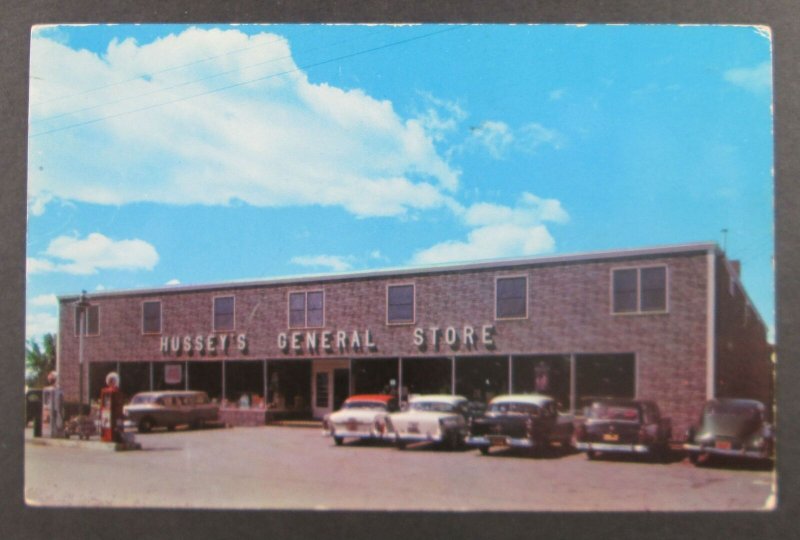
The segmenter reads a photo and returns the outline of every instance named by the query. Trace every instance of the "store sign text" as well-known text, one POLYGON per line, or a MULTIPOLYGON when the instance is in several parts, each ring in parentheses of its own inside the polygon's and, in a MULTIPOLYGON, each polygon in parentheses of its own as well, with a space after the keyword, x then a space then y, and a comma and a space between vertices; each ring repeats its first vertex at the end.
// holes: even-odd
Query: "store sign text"
POLYGON ((291 352, 300 353, 304 352, 315 353, 322 351, 330 353, 361 352, 378 350, 370 330, 366 329, 362 333, 357 330, 349 332, 343 330, 333 331, 326 330, 320 332, 314 331, 283 333, 278 334, 277 341, 278 348, 286 353, 291 352))
POLYGON ((214 355, 219 354, 228 354, 231 349, 235 347, 236 350, 243 353, 247 352, 247 338, 246 334, 210 334, 206 335, 165 336, 161 337, 160 343, 161 353, 166 354, 174 353, 179 354, 183 353, 188 354, 194 353, 214 355))
POLYGON ((423 350, 429 346, 438 351, 441 345, 445 345, 453 349, 457 349, 463 346, 468 349, 475 349, 479 343, 490 349, 495 347, 495 327, 491 325, 484 325, 478 328, 468 325, 458 328, 452 326, 442 327, 430 327, 426 329, 421 327, 415 327, 413 334, 414 345, 423 350))

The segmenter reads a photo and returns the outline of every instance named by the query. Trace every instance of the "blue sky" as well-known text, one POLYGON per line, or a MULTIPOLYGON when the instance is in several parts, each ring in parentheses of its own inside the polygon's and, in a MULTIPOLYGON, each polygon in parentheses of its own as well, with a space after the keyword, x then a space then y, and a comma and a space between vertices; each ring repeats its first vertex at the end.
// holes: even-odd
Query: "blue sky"
POLYGON ((725 242, 729 257, 741 260, 744 285, 768 326, 774 328, 772 116, 771 51, 769 33, 754 27, 712 26, 411 25, 407 26, 293 25, 109 25, 37 27, 32 33, 29 147, 27 337, 56 330, 56 294, 261 278, 708 241, 725 242))

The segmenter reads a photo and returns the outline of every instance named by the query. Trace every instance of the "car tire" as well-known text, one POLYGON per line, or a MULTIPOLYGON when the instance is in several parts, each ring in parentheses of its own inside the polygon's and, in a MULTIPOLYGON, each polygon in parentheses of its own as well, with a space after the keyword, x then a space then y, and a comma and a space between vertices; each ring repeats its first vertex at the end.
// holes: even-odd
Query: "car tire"
POLYGON ((336 446, 341 446, 343 443, 343 437, 335 436, 334 435, 333 439, 336 446))
POLYGON ((175 431, 176 427, 174 424, 171 424, 167 426, 168 431, 173 432, 171 431, 175 431))
POLYGON ((479 448, 481 455, 485 455, 483 456, 489 455, 489 453, 490 451, 488 446, 480 446, 479 448))
POLYGON ((401 440, 397 440, 395 444, 396 448, 400 450, 405 450, 406 448, 406 442, 401 440))
POLYGON ((139 421, 138 430, 141 433, 149 433, 155 425, 152 419, 148 417, 146 417, 139 421))
POLYGON ((596 452, 592 450, 588 450, 586 453, 586 456, 588 460, 595 460, 597 456, 596 452))
POLYGON ((452 451, 458 450, 459 445, 459 435, 457 431, 450 431, 447 436, 447 448, 452 451))
POLYGON ((690 462, 694 465, 699 467, 708 464, 710 460, 710 454, 703 452, 691 452, 689 455, 690 462))

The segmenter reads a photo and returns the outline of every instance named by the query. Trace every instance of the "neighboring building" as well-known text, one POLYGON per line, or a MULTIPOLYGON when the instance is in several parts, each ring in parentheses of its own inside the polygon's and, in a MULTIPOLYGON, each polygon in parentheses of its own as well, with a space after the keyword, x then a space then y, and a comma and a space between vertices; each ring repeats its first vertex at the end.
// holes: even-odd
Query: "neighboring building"
MULTIPOLYGON (((714 243, 700 243, 641 249, 296 278, 89 294, 84 346, 86 394, 96 399, 107 371, 119 370, 122 390, 128 395, 150 389, 187 388, 207 391, 212 398, 235 402, 245 393, 254 401, 318 418, 336 408, 349 394, 386 392, 417 393, 455 393, 483 401, 503 392, 542 392, 555 396, 563 409, 579 409, 588 396, 621 396, 654 399, 673 421, 675 436, 681 436, 708 398, 728 396, 755 398, 771 404, 773 369, 765 327, 738 279, 738 264, 727 259, 714 243)), ((76 296, 60 297, 58 356, 60 380, 68 400, 78 400, 79 346, 76 296)))

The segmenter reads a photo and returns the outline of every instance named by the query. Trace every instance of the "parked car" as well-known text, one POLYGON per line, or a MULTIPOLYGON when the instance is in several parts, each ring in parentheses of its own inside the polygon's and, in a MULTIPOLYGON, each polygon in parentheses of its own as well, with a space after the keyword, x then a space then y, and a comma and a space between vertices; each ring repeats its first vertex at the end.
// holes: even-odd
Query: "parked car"
POLYGON ((497 396, 491 400, 484 415, 473 419, 469 426, 469 433, 466 439, 468 445, 478 447, 481 453, 487 455, 492 447, 517 447, 537 451, 551 446, 553 442, 558 442, 562 448, 569 447, 573 433, 573 415, 558 413, 556 400, 548 396, 537 394, 512 394, 497 396))
POLYGON ((219 409, 217 404, 211 402, 206 392, 198 391, 156 391, 154 392, 143 392, 135 394, 128 405, 123 408, 123 413, 126 420, 126 426, 132 426, 137 427, 139 432, 146 433, 157 427, 165 427, 172 431, 176 426, 187 424, 194 428, 201 428, 208 422, 217 421, 219 409))
POLYGON ((686 442, 683 447, 688 453, 691 461, 697 465, 706 462, 712 455, 719 455, 759 459, 770 459, 774 448, 774 433, 772 425, 767 421, 765 406, 759 401, 747 399, 715 399, 707 402, 703 409, 699 423, 688 430, 686 442))
POLYGON ((574 445, 578 450, 586 452, 587 458, 593 460, 598 453, 632 453, 643 454, 666 461, 669 451, 669 443, 672 433, 670 419, 661 416, 658 406, 654 401, 629 399, 599 399, 594 401, 586 408, 584 419, 576 428, 574 445))
POLYGON ((386 394, 366 394, 350 396, 343 404, 340 410, 325 416, 323 420, 323 436, 332 436, 336 445, 341 445, 345 438, 350 438, 380 440, 387 440, 391 438, 387 430, 386 420, 389 414, 399 410, 397 397, 386 394))
POLYGON ((387 421, 387 429, 390 435, 394 437, 396 445, 399 449, 404 449, 408 443, 424 441, 437 443, 455 449, 463 444, 467 431, 468 400, 462 396, 446 395, 418 395, 410 397, 407 410, 390 414, 387 421))

